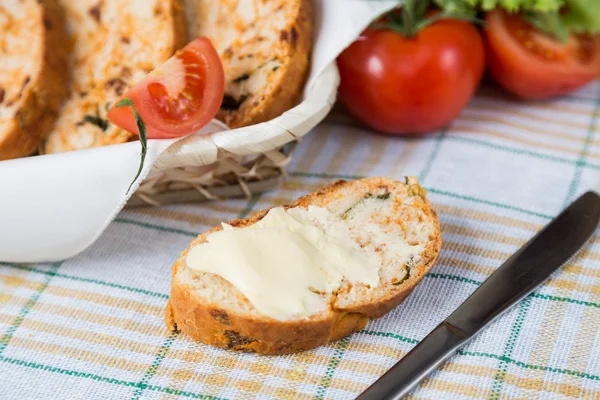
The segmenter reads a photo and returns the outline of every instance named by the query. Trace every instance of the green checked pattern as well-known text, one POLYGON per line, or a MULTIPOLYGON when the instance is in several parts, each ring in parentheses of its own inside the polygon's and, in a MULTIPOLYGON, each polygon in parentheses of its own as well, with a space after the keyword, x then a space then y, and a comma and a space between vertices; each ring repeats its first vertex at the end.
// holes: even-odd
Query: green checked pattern
MULTIPOLYGON (((387 370, 474 291, 496 267, 565 206, 586 189, 600 189, 600 85, 599 81, 571 97, 543 103, 518 103, 483 92, 451 127, 428 137, 405 139, 372 134, 335 112, 300 144, 288 169, 289 177, 281 188, 244 200, 170 206, 160 209, 122 211, 95 245, 81 255, 60 263, 32 265, 0 263, 0 398, 30 399, 82 398, 91 399, 353 399, 387 370), (387 316, 370 323, 365 330, 330 345, 303 353, 278 357, 239 354, 195 343, 183 334, 167 332, 162 318, 168 296, 172 263, 195 236, 211 227, 189 221, 231 220, 276 204, 285 204, 336 179, 357 179, 366 175, 417 176, 428 191, 428 196, 442 221, 444 245, 439 261, 407 300, 387 316)), ((410 396, 420 399, 600 398, 600 236, 593 237, 588 248, 522 302, 498 319, 428 378, 410 396)))
POLYGON ((48 286, 62 263, 55 263, 45 277, 44 277, 42 282, 38 283, 38 286, 34 293, 23 306, 16 317, 12 322, 0 340, 0 356, 9 345, 16 332, 27 316, 38 301, 44 291, 48 286))

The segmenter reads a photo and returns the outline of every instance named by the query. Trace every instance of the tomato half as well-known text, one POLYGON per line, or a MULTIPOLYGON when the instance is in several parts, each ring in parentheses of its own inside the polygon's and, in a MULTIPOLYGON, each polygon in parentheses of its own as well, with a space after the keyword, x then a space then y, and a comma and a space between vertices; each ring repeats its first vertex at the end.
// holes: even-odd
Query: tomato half
POLYGON ((489 74, 494 80, 510 92, 520 97, 532 99, 541 99, 563 94, 574 90, 600 77, 600 37, 571 34, 565 44, 540 32, 524 19, 516 15, 510 15, 497 10, 486 14, 487 27, 484 32, 489 74))
POLYGON ((141 81, 126 91, 121 98, 109 110, 107 117, 114 124, 132 133, 139 134, 133 112, 130 107, 116 107, 120 100, 127 98, 131 100, 145 124, 148 138, 169 138, 183 136, 197 131, 209 122, 219 110, 224 94, 224 73, 221 61, 209 39, 200 37, 191 42, 164 63, 152 71, 141 81))
POLYGON ((478 29, 468 22, 448 19, 441 19, 424 28, 411 38, 407 38, 396 32, 388 29, 368 29, 338 57, 337 62, 341 76, 339 95, 341 101, 351 113, 364 123, 380 131, 395 134, 417 134, 429 132, 445 126, 455 119, 472 97, 483 75, 485 58, 482 40, 478 29))

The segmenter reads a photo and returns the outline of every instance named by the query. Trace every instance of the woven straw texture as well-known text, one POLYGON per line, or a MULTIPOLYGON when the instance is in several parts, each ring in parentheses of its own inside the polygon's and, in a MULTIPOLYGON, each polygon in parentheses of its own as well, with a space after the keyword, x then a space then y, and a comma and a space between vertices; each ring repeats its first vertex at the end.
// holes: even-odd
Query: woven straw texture
POLYGON ((277 187, 285 173, 285 169, 292 159, 298 142, 327 115, 335 102, 339 80, 339 73, 336 66, 333 62, 325 68, 310 85, 310 89, 302 102, 273 120, 246 127, 215 133, 208 138, 200 136, 191 136, 179 141, 165 151, 154 165, 154 169, 139 187, 127 206, 132 207, 147 205, 157 206, 173 203, 195 202, 246 195, 246 197, 277 187))
MULTIPOLYGON (((374 381, 459 305, 498 266, 577 195, 590 188, 600 189, 600 82, 554 102, 516 103, 497 91, 486 87, 452 127, 431 136, 417 139, 398 139, 369 133, 336 111, 301 142, 288 169, 289 176, 281 188, 246 199, 125 210, 110 226, 97 243, 80 255, 60 263, 28 265, 0 264, 0 398, 5 399, 250 399, 255 398, 352 399, 374 381), (398 178, 410 174, 419 176, 442 220, 444 244, 440 260, 405 303, 382 319, 370 323, 365 330, 333 344, 296 355, 273 357, 233 353, 192 342, 182 334, 169 334, 163 325, 163 309, 169 293, 171 264, 195 235, 220 222, 276 204, 284 204, 335 179, 382 175, 398 178)), ((412 397, 422 399, 525 399, 600 398, 600 236, 594 236, 589 247, 531 295, 491 325, 421 384, 412 397)))

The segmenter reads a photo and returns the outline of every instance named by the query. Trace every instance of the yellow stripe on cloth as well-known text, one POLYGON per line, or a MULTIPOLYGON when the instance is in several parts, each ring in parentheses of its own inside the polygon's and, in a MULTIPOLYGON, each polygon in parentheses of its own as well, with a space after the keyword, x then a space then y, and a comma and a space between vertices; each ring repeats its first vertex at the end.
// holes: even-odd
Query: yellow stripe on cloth
POLYGON ((312 137, 308 145, 305 149, 304 154, 298 161, 298 168, 304 171, 310 171, 316 160, 320 155, 323 148, 329 136, 329 130, 325 129, 325 125, 319 125, 313 130, 312 137))
MULTIPOLYGON (((531 126, 520 122, 512 121, 506 118, 507 115, 498 116, 476 115, 466 115, 460 120, 463 121, 481 123, 489 123, 500 124, 510 126, 524 132, 536 134, 542 136, 562 139, 580 144, 584 141, 579 135, 579 137, 569 134, 565 134, 531 126)), ((580 129, 588 130, 588 124, 577 124, 580 129)), ((560 124, 568 128, 574 124, 560 124)))
MULTIPOLYGON (((525 120, 547 124, 552 124, 558 126, 563 126, 567 128, 573 128, 586 130, 590 127, 588 122, 584 123, 571 120, 567 120, 546 114, 542 116, 541 115, 523 111, 514 107, 511 107, 505 103, 504 104, 498 103, 491 104, 486 102, 477 102, 477 101, 470 105, 469 109, 473 110, 493 112, 505 116, 515 116, 525 120)), ((577 138, 577 135, 569 134, 565 133, 558 137, 561 137, 577 138)), ((502 117, 493 122, 503 124, 507 121, 502 117)), ((584 114, 589 117, 589 111, 584 114)), ((550 133, 553 135, 558 134, 555 132, 550 133)), ((545 131, 542 133, 546 134, 549 133, 545 131)))
POLYGON ((509 227, 525 229, 533 232, 537 231, 543 227, 543 225, 534 224, 523 220, 487 212, 479 211, 467 208, 457 207, 439 203, 433 202, 434 209, 440 214, 446 214, 467 219, 493 223, 503 225, 509 227))
MULTIPOLYGON (((513 142, 538 148, 551 150, 559 152, 567 153, 579 156, 581 152, 579 149, 571 148, 566 148, 563 146, 550 144, 542 140, 534 140, 522 137, 504 133, 504 132, 487 127, 479 127, 457 122, 450 127, 450 132, 455 133, 465 132, 472 133, 479 133, 498 138, 509 140, 513 142)), ((591 151, 587 153, 588 157, 596 158, 600 158, 600 153, 591 151)))
POLYGON ((94 323, 113 327, 117 327, 122 329, 140 333, 151 336, 158 336, 166 338, 168 335, 166 328, 160 329, 152 325, 127 319, 86 311, 82 309, 53 304, 38 302, 34 308, 35 311, 70 318, 77 321, 84 321, 90 323, 94 323))
MULTIPOLYGON (((588 358, 593 352, 594 344, 600 330, 600 326, 598 314, 595 309, 585 308, 582 313, 583 315, 580 323, 578 327, 578 334, 569 353, 569 358, 567 366, 568 369, 576 371, 586 370, 589 361, 588 358)), ((564 379, 573 385, 579 385, 581 381, 574 376, 569 375, 564 379)), ((597 397, 600 398, 600 392, 597 397)))
POLYGON ((329 164, 323 169, 331 174, 337 174, 341 171, 343 166, 350 160, 353 152, 357 143, 358 143, 359 137, 355 128, 354 132, 347 132, 347 135, 344 141, 337 144, 337 150, 333 153, 337 155, 334 157, 323 157, 323 159, 329 160, 329 164))
POLYGON ((367 146, 368 150, 366 157, 357 170, 356 174, 360 176, 369 176, 374 167, 380 165, 382 159, 388 146, 387 141, 382 137, 378 135, 372 135, 368 140, 367 146))
POLYGON ((391 177, 395 177, 399 179, 407 173, 407 167, 412 160, 418 147, 418 143, 415 141, 405 141, 402 145, 401 149, 390 166, 387 170, 386 175, 391 177))
MULTIPOLYGON (((566 118, 562 121, 568 120, 569 116, 563 114, 573 114, 588 117, 593 113, 594 109, 593 102, 587 104, 581 103, 577 105, 573 104, 557 103, 538 101, 532 100, 527 103, 527 110, 548 111, 553 111, 566 118)), ((476 102, 485 102, 488 104, 495 104, 512 105, 514 108, 514 99, 508 97, 505 92, 495 91, 495 89, 490 90, 490 87, 484 87, 481 92, 482 96, 477 97, 476 102)))
POLYGON ((206 216, 207 215, 194 214, 187 212, 175 211, 167 209, 147 207, 132 210, 136 214, 145 215, 186 223, 193 225, 203 225, 208 227, 212 227, 220 224, 221 220, 218 218, 206 216))

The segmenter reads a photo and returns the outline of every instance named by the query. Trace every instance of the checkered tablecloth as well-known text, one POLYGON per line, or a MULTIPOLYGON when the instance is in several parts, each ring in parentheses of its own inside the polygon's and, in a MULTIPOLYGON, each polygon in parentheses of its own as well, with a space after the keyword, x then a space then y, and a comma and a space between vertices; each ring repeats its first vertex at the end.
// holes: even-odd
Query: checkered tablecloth
MULTIPOLYGON (((77 257, 59 263, 30 265, 0 264, 0 399, 245 399, 256 398, 351 399, 372 383, 460 304, 499 265, 576 196, 589 188, 600 189, 600 81, 573 95, 551 102, 520 103, 487 86, 449 129, 424 138, 400 139, 370 133, 337 111, 315 129, 299 147, 284 187, 253 198, 123 211, 95 245, 77 257), (164 328, 163 311, 169 293, 171 265, 194 236, 216 224, 276 204, 284 204, 333 180, 380 175, 401 179, 405 175, 418 175, 442 221, 444 243, 439 261, 405 303, 385 317, 370 323, 366 329, 336 343, 303 353, 276 357, 234 353, 195 343, 182 334, 171 334, 164 328)), ((429 399, 600 398, 600 236, 594 236, 590 246, 539 289, 490 326, 421 384, 412 397, 429 399)))

